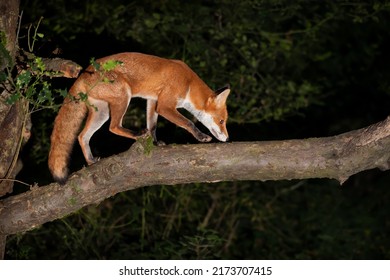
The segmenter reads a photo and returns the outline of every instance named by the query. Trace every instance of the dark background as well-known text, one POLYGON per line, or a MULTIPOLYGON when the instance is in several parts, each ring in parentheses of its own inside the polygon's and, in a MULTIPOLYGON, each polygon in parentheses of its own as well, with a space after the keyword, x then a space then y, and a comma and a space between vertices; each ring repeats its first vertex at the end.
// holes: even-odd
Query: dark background
MULTIPOLYGON (((135 51, 184 60, 213 89, 229 83, 233 91, 228 99, 229 117, 228 128, 231 141, 255 141, 330 136, 366 126, 382 120, 389 115, 390 101, 389 57, 390 43, 390 6, 379 1, 164 1, 133 1, 107 0, 89 1, 57 0, 47 1, 22 1, 23 18, 20 33, 20 46, 26 47, 28 26, 36 26, 40 16, 45 17, 37 30, 45 36, 37 41, 34 50, 37 55, 70 59, 86 68, 90 59, 124 51, 135 51)), ((372 170, 353 176, 342 187, 334 180, 321 179, 269 182, 233 182, 171 186, 152 186, 120 194, 97 205, 89 206, 64 219, 46 224, 37 230, 8 237, 6 258, 13 259, 259 259, 387 259, 390 255, 388 207, 390 179, 389 173, 372 170)), ((55 111, 45 110, 33 114, 33 136, 23 152, 25 167, 19 179, 31 184, 35 182, 43 185, 52 181, 47 168, 49 142, 55 111)), ((110 134, 104 126, 92 139, 93 154, 103 157, 126 150, 134 142, 110 134)), ((197 143, 190 134, 159 118, 158 137, 168 143, 197 143)), ((145 127, 145 101, 133 99, 124 123, 127 128, 140 129, 145 127)), ((79 147, 75 145, 71 168, 75 171, 85 165, 79 147)), ((61 78, 52 80, 53 88, 69 88, 75 80, 61 78)))

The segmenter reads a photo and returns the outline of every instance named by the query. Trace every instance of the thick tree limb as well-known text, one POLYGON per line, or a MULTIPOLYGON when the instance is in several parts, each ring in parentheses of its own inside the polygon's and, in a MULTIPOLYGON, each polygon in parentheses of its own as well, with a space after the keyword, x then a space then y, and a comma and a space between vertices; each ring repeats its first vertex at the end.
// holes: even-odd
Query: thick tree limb
MULTIPOLYGON (((23 102, 19 102, 11 106, 3 103, 3 98, 4 100, 8 92, 0 86, 0 178, 14 178, 15 174, 16 160, 19 153, 19 140, 23 126, 24 114, 24 106, 23 102)), ((11 65, 14 59, 17 48, 17 43, 16 32, 18 20, 19 8, 19 0, 7 0, 0 3, 0 32, 6 37, 2 39, 2 42, 5 38, 5 47, 0 43, 0 71, 11 65)), ((7 181, 0 181, 0 197, 4 194, 12 191, 13 182, 7 181)))
MULTIPOLYGON (((0 101, 0 178, 9 177, 14 178, 15 174, 15 163, 14 159, 18 151, 15 139, 18 139, 17 129, 21 127, 21 119, 23 119, 22 110, 23 104, 19 103, 11 107, 3 106, 0 101), (4 128, 9 124, 16 130, 16 134, 11 137, 2 136, 5 134, 4 128), (3 155, 7 158, 8 159, 3 159, 3 155), (9 123, 5 123, 6 119, 9 123), (5 147, 6 150, 2 151, 5 147)), ((5 40, 5 49, 1 43, 0 46, 0 71, 1 71, 11 64, 15 57, 17 42, 17 36, 16 32, 19 12, 19 0, 2 0, 0 4, 0 31, 5 37, 2 36, 2 44, 5 40)), ((13 183, 8 181, 0 182, 0 197, 6 193, 12 191, 13 183)), ((0 234, 0 260, 4 258, 6 240, 7 236, 0 234)), ((0 98, 6 90, 0 88, 0 98)))
MULTIPOLYGON (((56 57, 57 58, 41 58, 46 70, 54 72, 58 72, 57 76, 50 72, 50 77, 60 77, 73 78, 77 78, 82 68, 82 67, 73 61, 60 58, 56 57)), ((24 50, 20 49, 18 57, 18 68, 25 69, 29 68, 31 70, 29 63, 37 57, 35 55, 24 50)))
POLYGON ((54 183, 47 186, 33 188, 28 192, 0 201, 0 234, 7 235, 32 229, 42 224, 65 216, 87 205, 99 202, 120 192, 146 186, 160 184, 171 185, 184 183, 250 180, 269 180, 319 178, 332 178, 344 182, 348 177, 361 171, 376 168, 384 170, 389 169, 390 143, 390 117, 384 121, 366 128, 331 137, 281 141, 224 143, 187 145, 172 145, 160 147, 151 146, 148 140, 138 141, 126 152, 103 160, 72 175, 64 187, 54 183))
POLYGON ((45 64, 46 70, 59 72, 58 78, 59 77, 74 78, 77 78, 82 68, 81 66, 74 62, 70 60, 67 60, 59 58, 43 58, 43 63, 45 64))

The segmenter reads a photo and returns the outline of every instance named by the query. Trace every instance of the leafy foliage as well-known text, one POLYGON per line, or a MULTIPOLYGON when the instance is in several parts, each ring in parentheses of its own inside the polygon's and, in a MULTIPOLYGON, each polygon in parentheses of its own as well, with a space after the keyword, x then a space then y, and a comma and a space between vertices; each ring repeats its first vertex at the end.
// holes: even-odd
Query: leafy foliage
MULTIPOLYGON (((51 83, 47 82, 47 78, 51 78, 57 74, 56 72, 46 70, 46 68, 41 57, 35 56, 29 53, 26 57, 27 61, 25 62, 23 68, 20 64, 17 68, 16 62, 12 61, 8 52, 5 48, 5 41, 1 40, 0 49, 2 53, 2 57, 5 57, 8 62, 1 70, 0 75, 0 85, 2 89, 5 89, 8 94, 5 98, 5 104, 12 105, 22 99, 26 100, 28 102, 29 106, 26 113, 28 115, 44 108, 55 108, 54 98, 52 92, 51 83), (18 73, 15 75, 15 70, 18 73)), ((32 25, 29 26, 28 31, 28 46, 30 51, 33 51, 34 44, 39 38, 43 38, 43 34, 37 32, 39 24, 34 30, 34 35, 32 35, 32 43, 30 43, 30 32, 32 25)), ((63 91, 56 90, 54 91, 63 93, 63 91)))
POLYGON ((55 74, 46 70, 41 58, 39 57, 35 57, 31 64, 30 68, 27 70, 22 70, 20 74, 16 77, 15 81, 12 79, 11 72, 9 72, 7 81, 14 87, 10 90, 12 94, 7 98, 6 103, 10 105, 14 104, 17 101, 22 98, 26 99, 30 104, 29 114, 35 112, 44 108, 51 108, 55 107, 54 98, 52 94, 51 84, 46 80, 46 77, 49 77, 55 74))

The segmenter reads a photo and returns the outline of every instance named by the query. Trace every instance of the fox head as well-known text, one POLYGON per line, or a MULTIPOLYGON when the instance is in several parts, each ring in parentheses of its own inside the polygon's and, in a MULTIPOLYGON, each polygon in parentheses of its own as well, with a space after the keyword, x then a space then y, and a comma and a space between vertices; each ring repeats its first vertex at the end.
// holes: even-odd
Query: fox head
POLYGON ((216 95, 208 98, 204 109, 197 119, 208 128, 211 133, 220 141, 225 142, 229 140, 226 124, 228 116, 226 105, 226 101, 228 96, 230 92, 230 88, 228 86, 216 91, 216 95))

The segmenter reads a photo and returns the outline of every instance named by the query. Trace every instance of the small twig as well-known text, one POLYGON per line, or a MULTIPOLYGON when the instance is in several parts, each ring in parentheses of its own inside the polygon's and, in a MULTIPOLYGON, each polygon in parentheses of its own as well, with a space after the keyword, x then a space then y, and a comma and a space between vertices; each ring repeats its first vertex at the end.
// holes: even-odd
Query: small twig
POLYGON ((21 23, 23 15, 23 9, 20 14, 19 19, 17 31, 16 36, 15 44, 14 48, 16 49, 16 46, 18 41, 21 25, 21 23))
POLYGON ((30 33, 32 25, 32 24, 29 26, 28 31, 28 37, 27 35, 28 43, 28 47, 30 52, 33 52, 35 41, 37 40, 36 38, 38 29, 40 24, 43 19, 43 17, 40 17, 39 21, 38 22, 36 27, 35 27, 32 44, 30 42, 30 33))
POLYGON ((19 183, 30 187, 30 188, 34 185, 31 185, 22 181, 15 179, 5 178, 1 178, 0 181, 10 181, 19 183))

